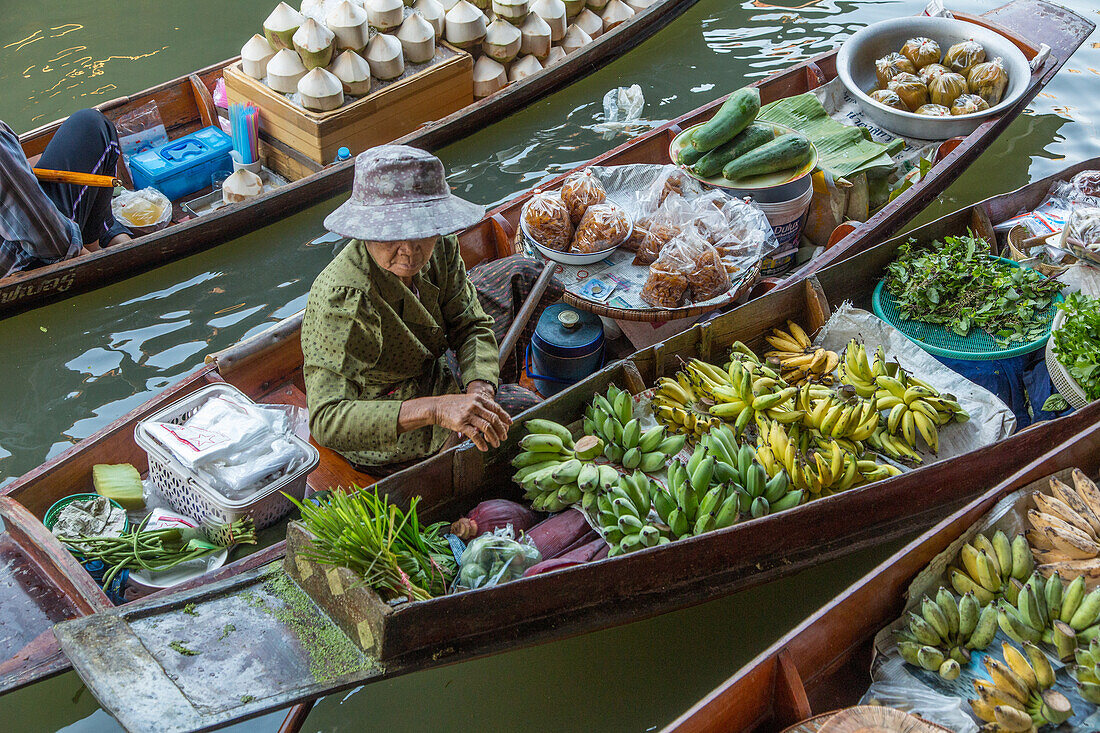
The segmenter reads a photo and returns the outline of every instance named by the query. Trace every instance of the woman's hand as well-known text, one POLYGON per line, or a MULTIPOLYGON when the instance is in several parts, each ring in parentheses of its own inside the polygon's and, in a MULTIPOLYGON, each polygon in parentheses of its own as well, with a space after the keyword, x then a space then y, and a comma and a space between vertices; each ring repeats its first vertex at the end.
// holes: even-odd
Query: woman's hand
POLYGON ((468 394, 445 395, 434 398, 433 410, 434 423, 453 431, 470 439, 479 450, 486 451, 491 446, 495 448, 507 437, 508 427, 513 423, 510 417, 482 387, 474 388, 475 384, 485 385, 491 392, 492 386, 483 382, 473 382, 470 386, 468 394))

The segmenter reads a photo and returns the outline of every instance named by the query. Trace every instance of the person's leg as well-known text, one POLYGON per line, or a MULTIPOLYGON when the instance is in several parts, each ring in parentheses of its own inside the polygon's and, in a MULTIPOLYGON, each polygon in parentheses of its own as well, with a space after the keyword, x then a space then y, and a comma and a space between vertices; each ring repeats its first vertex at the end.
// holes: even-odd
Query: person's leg
MULTIPOLYGON (((56 132, 36 165, 40 168, 114 176, 119 154, 117 135, 113 124, 98 110, 84 109, 72 114, 56 132)), ((98 241, 102 247, 107 245, 108 238, 124 232, 117 225, 111 210, 112 189, 79 186, 70 184, 42 183, 42 189, 64 215, 74 220, 80 228, 84 244, 98 241)))
MULTIPOLYGON (((519 255, 509 257, 481 264, 471 269, 468 274, 478 293, 479 300, 484 310, 494 321, 493 329, 499 345, 542 271, 543 266, 541 262, 519 255)), ((512 354, 501 371, 500 380, 502 384, 517 382, 521 371, 519 361, 532 337, 540 315, 545 308, 561 299, 563 288, 556 278, 550 283, 541 299, 538 307, 525 326, 512 354)))

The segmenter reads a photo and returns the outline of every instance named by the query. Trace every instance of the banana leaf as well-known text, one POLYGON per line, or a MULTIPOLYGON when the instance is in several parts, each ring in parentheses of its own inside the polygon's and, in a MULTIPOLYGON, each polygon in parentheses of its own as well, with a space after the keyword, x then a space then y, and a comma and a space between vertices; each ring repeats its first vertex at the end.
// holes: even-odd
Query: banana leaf
POLYGON ((778 100, 763 107, 757 117, 763 120, 788 126, 809 137, 817 149, 819 158, 818 167, 836 177, 849 177, 872 169, 892 166, 893 162, 890 156, 903 148, 905 142, 896 138, 889 146, 871 141, 861 128, 843 124, 831 118, 813 93, 809 92, 803 94, 778 100))

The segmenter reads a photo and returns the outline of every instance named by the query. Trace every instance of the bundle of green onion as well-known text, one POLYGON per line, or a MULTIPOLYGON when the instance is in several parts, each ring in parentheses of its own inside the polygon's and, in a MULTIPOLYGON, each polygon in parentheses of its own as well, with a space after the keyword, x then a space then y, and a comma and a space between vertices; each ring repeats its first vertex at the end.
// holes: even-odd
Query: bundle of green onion
POLYGON ((301 511, 303 523, 314 536, 311 550, 305 553, 306 558, 325 565, 346 567, 363 577, 365 584, 375 589, 387 600, 406 597, 412 600, 423 600, 445 594, 457 570, 457 566, 444 535, 448 526, 444 521, 422 528, 415 512, 420 497, 411 500, 408 512, 404 512, 375 491, 354 487, 351 495, 338 489, 319 500, 319 504, 294 502, 301 511))
MULTIPOLYGON (((122 569, 135 570, 162 571, 225 549, 223 546, 210 542, 207 534, 202 528, 181 528, 175 527, 151 530, 144 529, 149 521, 148 515, 136 529, 118 536, 88 537, 59 537, 60 541, 85 561, 100 560, 110 569, 104 574, 103 585, 107 587, 122 569)), ((256 535, 252 519, 244 516, 228 526, 228 533, 233 543, 256 544, 256 535)))

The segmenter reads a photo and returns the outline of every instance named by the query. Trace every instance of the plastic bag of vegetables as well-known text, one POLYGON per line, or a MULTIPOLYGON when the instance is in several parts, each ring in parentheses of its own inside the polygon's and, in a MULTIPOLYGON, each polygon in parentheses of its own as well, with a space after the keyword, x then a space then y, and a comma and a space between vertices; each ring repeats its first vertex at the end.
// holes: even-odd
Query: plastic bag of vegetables
POLYGON ((528 568, 540 562, 542 558, 538 549, 525 535, 516 540, 510 525, 479 536, 472 540, 460 557, 460 570, 455 582, 454 591, 458 591, 489 587, 520 578, 528 568))

